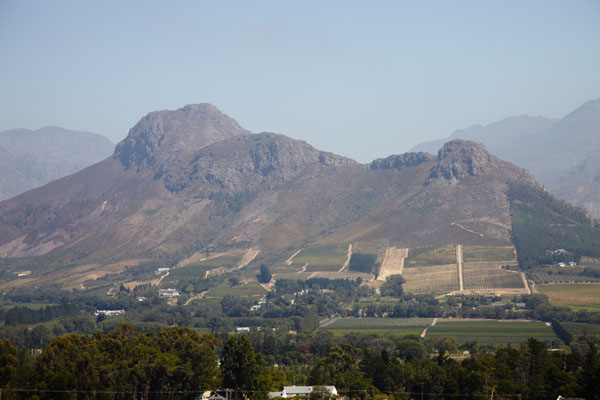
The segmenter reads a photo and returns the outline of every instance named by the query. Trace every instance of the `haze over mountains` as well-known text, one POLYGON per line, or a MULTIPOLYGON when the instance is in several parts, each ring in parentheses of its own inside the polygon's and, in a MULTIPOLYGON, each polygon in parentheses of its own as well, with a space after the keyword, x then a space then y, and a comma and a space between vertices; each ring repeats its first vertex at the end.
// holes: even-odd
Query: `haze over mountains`
POLYGON ((49 126, 36 130, 18 129, 0 132, 0 200, 6 199, 54 180, 74 173, 107 157, 114 151, 114 144, 104 137, 100 135, 87 132, 67 130, 62 128, 49 126))
POLYGON ((472 140, 485 144, 490 152, 528 170, 554 194, 577 205, 585 207, 594 217, 600 217, 600 99, 587 102, 561 119, 552 119, 526 116, 510 117, 486 126, 477 125, 466 129, 457 131, 447 138, 424 143, 414 147, 411 151, 423 151, 435 153, 447 140, 460 139, 472 140))
POLYGON ((110 157, 77 173, 0 203, 0 258, 49 256, 37 272, 42 277, 57 268, 74 268, 78 265, 103 265, 133 258, 151 258, 163 254, 255 248, 268 255, 313 244, 371 243, 404 247, 451 244, 512 245, 511 227, 512 221, 508 187, 512 184, 541 188, 527 171, 488 153, 483 145, 471 141, 455 140, 445 144, 437 156, 425 153, 395 155, 364 165, 347 158, 316 149, 305 142, 274 133, 251 134, 211 104, 189 105, 178 110, 152 112, 138 122, 110 157))

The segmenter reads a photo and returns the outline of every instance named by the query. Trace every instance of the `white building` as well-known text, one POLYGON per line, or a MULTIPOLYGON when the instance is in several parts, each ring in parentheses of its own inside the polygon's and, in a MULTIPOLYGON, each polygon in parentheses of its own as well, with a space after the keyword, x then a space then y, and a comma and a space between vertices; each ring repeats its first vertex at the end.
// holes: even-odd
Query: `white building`
POLYGON ((236 330, 238 332, 249 332, 250 330, 250 328, 248 327, 237 327, 236 330))
POLYGON ((159 289, 159 295, 160 297, 164 297, 171 298, 178 297, 180 294, 177 289, 169 288, 167 289, 159 289))
POLYGON ((95 313, 96 316, 101 315, 109 316, 120 315, 125 313, 125 310, 121 309, 119 310, 97 310, 95 313))
POLYGON ((337 397, 338 393, 335 386, 284 386, 283 391, 279 392, 270 392, 269 395, 271 398, 275 398, 279 397, 283 398, 304 397, 308 397, 313 391, 316 387, 320 387, 328 391, 332 395, 337 397))

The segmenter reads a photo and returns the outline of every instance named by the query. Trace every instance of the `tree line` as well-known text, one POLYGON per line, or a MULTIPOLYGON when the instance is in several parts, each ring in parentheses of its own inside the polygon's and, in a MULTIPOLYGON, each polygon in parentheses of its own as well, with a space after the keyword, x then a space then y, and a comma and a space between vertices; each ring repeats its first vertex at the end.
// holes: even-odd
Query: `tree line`
POLYGON ((524 400, 554 399, 558 396, 578 396, 591 400, 600 398, 600 355, 595 345, 591 343, 582 350, 549 352, 544 344, 532 338, 518 348, 503 348, 491 353, 476 353, 461 360, 450 357, 447 350, 456 344, 444 337, 433 342, 436 352, 432 356, 418 336, 411 335, 391 341, 366 337, 350 336, 333 341, 323 340, 321 332, 308 339, 289 343, 301 356, 301 368, 270 364, 260 350, 266 348, 265 333, 258 336, 234 335, 218 339, 209 334, 201 335, 189 328, 172 327, 155 332, 142 333, 135 331, 131 325, 123 324, 112 332, 87 335, 72 334, 56 338, 38 354, 20 351, 8 340, 0 341, 0 387, 3 399, 45 400, 50 399, 130 399, 139 400, 162 399, 193 399, 206 390, 222 389, 231 391, 234 399, 267 399, 269 391, 281 390, 283 385, 303 383, 314 385, 335 385, 340 393, 356 399, 430 399, 483 398, 506 399, 518 397, 524 400))

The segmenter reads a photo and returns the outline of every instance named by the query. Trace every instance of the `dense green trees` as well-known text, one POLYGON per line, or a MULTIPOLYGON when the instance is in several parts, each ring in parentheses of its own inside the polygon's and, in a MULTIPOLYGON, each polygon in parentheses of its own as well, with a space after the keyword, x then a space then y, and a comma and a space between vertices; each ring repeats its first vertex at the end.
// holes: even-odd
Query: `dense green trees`
POLYGON ((272 275, 269 269, 265 264, 261 264, 260 268, 260 272, 257 276, 259 282, 262 283, 268 283, 272 280, 272 275))
POLYGON ((589 218, 584 210, 554 198, 541 188, 531 185, 511 183, 508 189, 512 218, 512 231, 514 242, 517 248, 519 263, 522 268, 528 268, 543 264, 551 264, 560 261, 568 261, 577 260, 582 256, 600 257, 600 228, 589 218), (568 250, 566 254, 553 253, 558 249, 568 250))
POLYGON ((269 379, 262 354, 255 352, 250 342, 246 336, 234 337, 228 339, 223 348, 223 352, 221 364, 221 371, 223 379, 223 387, 232 390, 236 399, 246 398, 249 394, 253 399, 267 398, 267 392, 269 389, 269 379))
MULTIPOLYGON (((229 337, 223 346, 211 335, 201 336, 187 328, 172 327, 153 333, 141 334, 128 325, 123 325, 108 334, 80 335, 72 334, 56 338, 38 355, 33 357, 26 352, 21 353, 8 341, 0 342, 0 387, 3 399, 131 399, 138 400, 161 399, 192 399, 206 389, 223 389, 232 391, 234 398, 266 399, 268 391, 280 389, 285 384, 335 385, 339 392, 353 398, 369 399, 388 398, 400 399, 513 398, 519 396, 524 400, 555 399, 558 395, 600 399, 600 356, 595 345, 583 346, 581 354, 576 346, 571 351, 549 352, 544 344, 531 338, 519 348, 504 348, 492 353, 477 353, 459 362, 449 357, 444 351, 450 349, 456 351, 456 342, 442 338, 433 343, 422 343, 420 337, 386 338, 363 335, 336 337, 327 332, 283 336, 264 332, 229 337), (253 347, 252 341, 265 353, 288 353, 297 366, 268 367, 264 356, 253 347), (217 352, 222 354, 220 369, 217 363, 217 352), (439 350, 437 355, 430 355, 433 348, 439 350)), ((326 395, 317 390, 313 398, 322 398, 326 395)))
POLYGON ((375 269, 377 265, 376 260, 376 255, 367 253, 353 253, 350 259, 349 266, 350 270, 367 273, 372 273, 374 269, 375 269))
POLYGON ((405 283, 405 279, 400 275, 394 275, 389 277, 388 277, 382 286, 380 290, 382 295, 387 296, 399 297, 404 293, 403 290, 402 284, 405 283))

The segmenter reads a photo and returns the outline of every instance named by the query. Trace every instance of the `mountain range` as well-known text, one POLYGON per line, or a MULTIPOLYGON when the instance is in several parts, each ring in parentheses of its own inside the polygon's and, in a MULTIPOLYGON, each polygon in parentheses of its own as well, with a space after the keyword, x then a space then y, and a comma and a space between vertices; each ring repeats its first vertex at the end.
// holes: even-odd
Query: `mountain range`
POLYGON ((528 170, 551 192, 560 198, 586 208, 594 217, 600 217, 600 99, 587 102, 561 119, 550 119, 542 117, 519 116, 506 118, 500 121, 484 126, 477 125, 463 130, 456 131, 449 137, 420 144, 414 147, 411 151, 436 152, 447 140, 464 139, 476 141, 485 144, 491 153, 528 170))
MULTIPOLYGON (((151 112, 140 120, 117 146, 112 156, 81 171, 0 203, 0 255, 8 266, 15 260, 33 270, 32 281, 59 271, 64 276, 84 265, 102 266, 126 261, 131 265, 140 260, 176 254, 180 257, 199 251, 216 252, 234 249, 257 249, 264 255, 277 254, 315 244, 343 244, 409 247, 454 244, 513 246, 513 214, 515 202, 523 205, 519 215, 521 221, 528 221, 528 204, 546 193, 530 173, 489 153, 483 144, 459 139, 448 142, 434 155, 422 152, 394 155, 365 164, 317 149, 305 142, 274 133, 251 133, 211 104, 196 104, 176 110, 151 112), (527 196, 510 195, 510 187, 528 187, 527 196)), ((584 217, 576 221, 563 217, 561 225, 590 224, 584 217)), ((553 214, 559 215, 564 208, 546 199, 553 214)))
POLYGON ((114 144, 104 137, 100 135, 87 132, 69 130, 57 127, 49 126, 37 130, 17 129, 0 132, 0 201, 9 198, 31 189, 41 186, 53 180, 72 174, 109 156, 114 150, 114 144))

